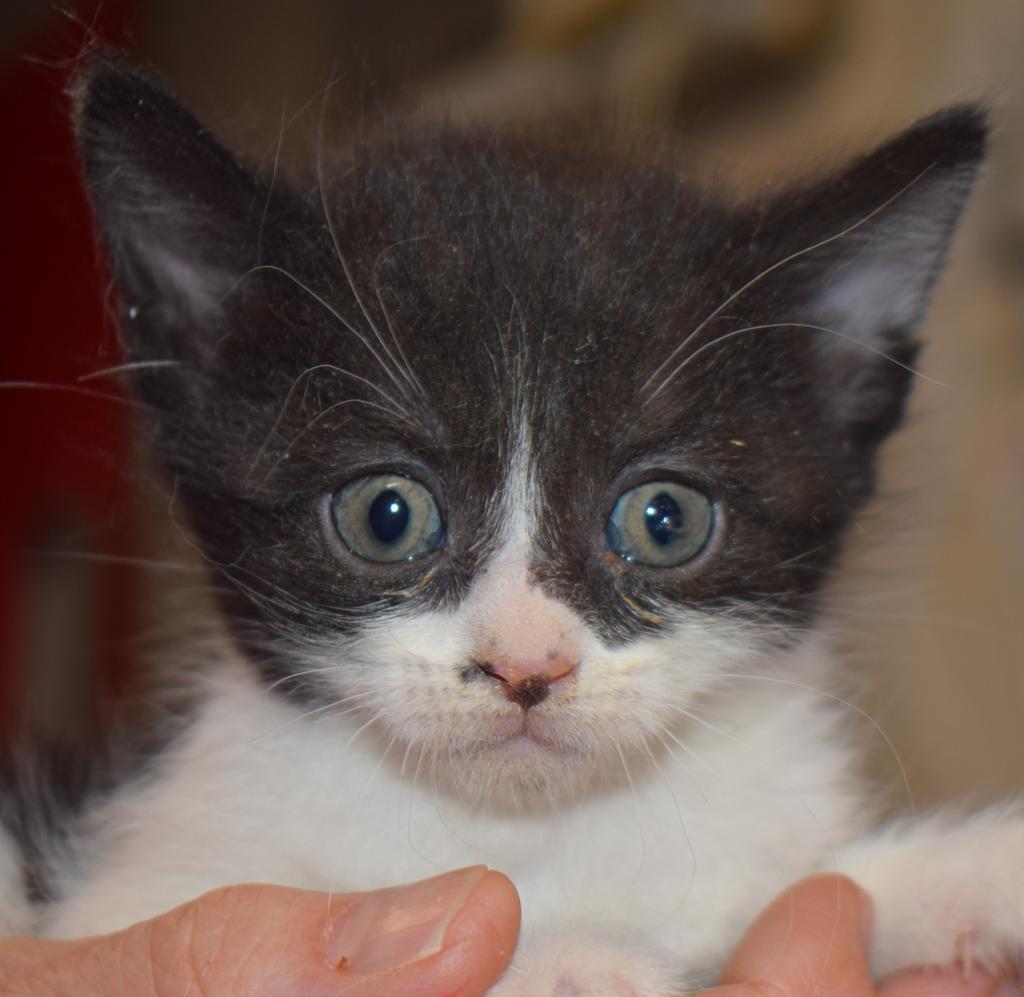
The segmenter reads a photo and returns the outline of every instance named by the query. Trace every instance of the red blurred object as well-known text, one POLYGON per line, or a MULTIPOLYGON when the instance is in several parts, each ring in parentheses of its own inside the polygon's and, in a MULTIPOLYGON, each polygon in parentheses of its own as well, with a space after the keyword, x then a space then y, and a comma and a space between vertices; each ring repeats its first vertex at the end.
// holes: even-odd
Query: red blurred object
MULTIPOLYGON (((107 281, 98 262, 88 205, 82 189, 70 125, 67 84, 82 53, 97 40, 123 47, 133 4, 105 0, 92 12, 87 7, 72 18, 53 9, 43 16, 21 53, 0 66, 0 104, 6 148, 0 159, 0 194, 4 201, 2 238, 5 246, 2 271, 3 326, 0 343, 0 444, 6 469, 0 495, 0 734, 10 734, 17 728, 26 684, 25 670, 39 634, 48 649, 51 636, 96 659, 95 677, 86 688, 109 688, 126 666, 123 637, 131 631, 133 613, 131 572, 109 558, 131 551, 130 410, 115 384, 101 378, 80 384, 78 378, 118 362, 114 321, 105 314, 107 281), (37 599, 41 564, 61 561, 89 566, 86 576, 87 614, 55 611, 62 603, 37 599), (80 636, 70 629, 83 617, 90 621, 80 636), (99 561, 75 556, 86 551, 101 553, 99 561), (88 397, 81 388, 116 398, 88 397), (66 387, 28 387, 26 383, 66 387)), ((83 713, 95 715, 95 703, 80 703, 83 713)))

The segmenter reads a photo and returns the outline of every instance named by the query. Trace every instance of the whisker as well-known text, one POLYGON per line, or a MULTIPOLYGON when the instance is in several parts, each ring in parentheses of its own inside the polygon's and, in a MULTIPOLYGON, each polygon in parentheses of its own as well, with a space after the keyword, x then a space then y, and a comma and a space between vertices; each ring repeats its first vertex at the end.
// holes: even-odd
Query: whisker
MULTIPOLYGON (((665 725, 660 725, 661 731, 686 754, 711 774, 717 778, 721 778, 719 774, 707 760, 701 757, 682 741, 665 725)), ((698 789, 703 797, 705 794, 698 784, 698 789)))
POLYGON ((76 385, 24 380, 8 380, 0 382, 0 390, 38 390, 72 394, 87 398, 113 402, 133 406, 138 404, 136 400, 127 396, 102 392, 80 387, 76 385))
POLYGON ((404 368, 412 378, 421 395, 425 398, 426 394, 406 355, 392 323, 390 315, 384 301, 379 282, 376 275, 379 264, 386 255, 399 246, 427 240, 429 235, 411 237, 395 242, 384 248, 378 254, 370 268, 372 283, 376 297, 392 341, 395 346, 404 368))
POLYGON ((413 852, 431 865, 435 865, 415 844, 413 832, 413 815, 416 798, 416 790, 423 761, 431 742, 427 742, 421 745, 417 762, 409 790, 409 800, 406 818, 406 840, 413 852))
MULTIPOLYGON (((318 126, 316 163, 318 191, 320 202, 326 225, 338 259, 355 300, 371 331, 393 367, 409 385, 423 395, 423 388, 407 366, 403 366, 395 357, 390 350, 373 320, 356 286, 349 266, 341 247, 327 201, 325 185, 323 179, 324 174, 323 153, 323 128, 328 94, 325 92, 321 105, 318 126)), ((409 399, 408 391, 396 379, 392 377, 400 391, 409 399)))
POLYGON ((777 322, 745 326, 725 333, 702 345, 688 355, 668 374, 659 387, 658 391, 662 390, 692 362, 704 352, 738 335, 763 330, 782 328, 800 329, 827 333, 849 342, 888 361, 926 382, 947 390, 949 386, 927 375, 878 348, 855 337, 837 330, 809 323, 795 322, 777 322))
POLYGON ((413 748, 413 741, 407 740, 406 749, 399 767, 399 775, 403 778, 405 777, 406 765, 410 754, 413 748))
POLYGON ((281 119, 275 144, 271 176, 267 188, 267 193, 264 201, 257 233, 256 256, 256 261, 262 261, 263 257, 262 247, 264 231, 275 184, 278 174, 280 156, 286 125, 287 100, 283 99, 281 110, 281 119))
MULTIPOLYGON (((331 624, 364 611, 383 607, 377 602, 368 603, 359 610, 346 610, 341 607, 323 607, 298 598, 280 586, 274 585, 253 575, 256 580, 271 586, 275 595, 266 595, 253 588, 223 565, 215 565, 220 574, 241 592, 258 605, 271 611, 278 610, 289 616, 296 614, 312 616, 319 621, 331 624)), ((285 622, 290 624, 290 620, 286 617, 285 622)))
MULTIPOLYGON (((682 833, 691 857, 691 866, 689 880, 681 892, 677 906, 671 911, 666 913, 665 917, 661 923, 666 923, 671 917, 683 904, 693 885, 696 876, 697 854, 687 830, 682 807, 671 783, 662 770, 649 746, 644 742, 644 749, 655 770, 667 789, 672 799, 682 833)), ((683 767, 707 803, 708 799, 687 769, 685 765, 683 767)))
MULTIPOLYGON (((331 665, 292 672, 276 680, 267 686, 267 691, 273 691, 287 682, 312 675, 342 671, 342 665, 331 665)), ((369 698, 373 694, 368 691, 347 696, 347 701, 369 698)))
POLYGON ((176 359, 159 359, 152 360, 127 362, 101 369, 79 376, 76 382, 83 383, 96 379, 130 371, 146 369, 155 369, 181 366, 181 361, 176 359))
POLYGON ((736 737, 731 733, 720 728, 691 711, 672 703, 663 704, 685 716, 688 719, 700 725, 705 727, 722 736, 731 740, 735 741, 736 737))
POLYGON ((289 457, 298 441, 317 424, 333 412, 344 407, 357 404, 376 409, 402 421, 403 417, 398 414, 394 410, 366 399, 356 398, 348 398, 331 404, 307 422, 290 440, 279 458, 269 467, 263 480, 266 481, 281 464, 289 457))
POLYGON ((379 773, 386 760, 389 753, 398 740, 397 735, 393 735, 388 741, 381 753, 379 758, 374 766, 363 782, 349 812, 354 815, 358 813, 366 793, 373 782, 379 773))
MULTIPOLYGON (((862 218, 829 237, 793 253, 767 267, 730 294, 699 323, 652 373, 640 388, 640 394, 645 394, 661 372, 679 356, 700 332, 729 305, 772 273, 794 261, 825 247, 845 237, 860 228, 892 204, 922 179, 934 167, 932 163, 885 201, 862 218)), ((644 405, 652 400, 667 386, 664 380, 656 390, 644 399, 644 405)))
POLYGON ((734 673, 718 673, 716 677, 728 679, 739 679, 774 683, 810 692, 848 708, 870 724, 882 739, 891 753, 897 765, 906 795, 911 815, 916 817, 916 810, 908 775, 902 759, 892 740, 877 721, 863 709, 839 696, 821 689, 793 680, 785 679, 774 676, 734 673))
POLYGON ((407 390, 397 378, 389 365, 367 338, 325 299, 300 279, 289 271, 275 264, 263 263, 252 266, 240 276, 231 289, 226 292, 225 297, 229 296, 239 284, 251 275, 261 272, 270 272, 278 274, 289 280, 321 306, 363 345, 399 391, 408 397, 407 390))
POLYGON ((639 867, 643 866, 646 860, 647 850, 647 844, 640 816, 640 809, 639 800, 636 793, 635 785, 628 767, 621 743, 617 737, 613 741, 633 799, 636 822, 639 833, 641 850, 640 855, 639 867))
MULTIPOLYGON (((339 700, 335 700, 298 714, 292 717, 273 728, 249 739, 249 743, 256 744, 286 729, 294 724, 323 714, 327 711, 336 709, 347 704, 348 697, 339 700)), ((356 711, 356 709, 340 711, 337 716, 343 716, 356 711)), ((356 734, 363 730, 369 724, 365 724, 356 730, 356 734)))
MULTIPOLYGON (((300 383, 307 377, 321 370, 326 370, 344 375, 364 384, 402 412, 400 417, 397 412, 392 413, 398 418, 404 420, 408 418, 408 413, 394 402, 392 398, 385 391, 368 379, 330 363, 319 363, 306 368, 293 380, 277 415, 266 436, 251 463, 248 474, 251 475, 262 458, 272 439, 279 429, 296 390, 300 383)), ((347 401, 364 401, 360 399, 350 399, 347 401)), ((294 439, 289 447, 294 444, 294 439)))
POLYGON ((374 714, 371 718, 359 727, 355 731, 344 745, 343 751, 347 751, 361 734, 379 720, 381 719, 380 714, 374 714))
POLYGON ((84 551, 30 549, 26 552, 35 557, 76 561, 83 561, 91 563, 150 568, 187 573, 202 573, 206 570, 200 565, 141 557, 114 555, 84 551))

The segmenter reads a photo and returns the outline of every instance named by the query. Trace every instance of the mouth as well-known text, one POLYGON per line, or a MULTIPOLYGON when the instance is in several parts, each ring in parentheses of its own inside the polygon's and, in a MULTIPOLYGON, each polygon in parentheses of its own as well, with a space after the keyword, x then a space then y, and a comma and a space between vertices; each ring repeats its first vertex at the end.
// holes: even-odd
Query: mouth
POLYGON ((531 754, 555 752, 562 754, 570 749, 557 734, 556 725, 530 711, 497 725, 493 746, 503 752, 511 752, 517 754, 531 754))
POLYGON ((461 800, 499 809, 532 805, 529 801, 542 801, 545 805, 554 799, 570 799, 593 777, 596 763, 602 764, 600 747, 570 712, 549 709, 550 703, 529 711, 496 708, 489 716, 482 711, 460 730, 456 726, 456 742, 451 753, 442 753, 437 775, 461 800))

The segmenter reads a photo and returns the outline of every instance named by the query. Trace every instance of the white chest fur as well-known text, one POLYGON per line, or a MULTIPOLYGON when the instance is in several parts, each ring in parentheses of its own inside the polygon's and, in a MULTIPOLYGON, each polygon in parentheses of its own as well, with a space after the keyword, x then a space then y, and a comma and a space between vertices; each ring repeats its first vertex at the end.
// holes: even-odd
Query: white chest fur
POLYGON ((630 770, 632 781, 577 800, 514 815, 482 812, 441 791, 409 764, 401 776, 398 759, 384 758, 370 738, 351 740, 352 729, 331 718, 301 718, 299 709, 276 700, 240 669, 229 668, 212 683, 214 691, 200 717, 150 781, 126 788, 93 815, 91 841, 66 885, 68 900, 55 911, 47 933, 61 937, 110 930, 163 910, 217 885, 256 880, 338 891, 373 888, 416 879, 465 864, 484 863, 510 874, 522 894, 527 931, 571 923, 613 932, 623 922, 699 966, 719 957, 754 909, 784 884, 822 862, 858 828, 846 754, 835 734, 835 713, 813 692, 758 686, 741 698, 733 694, 716 730, 695 725, 685 751, 677 751, 630 770))

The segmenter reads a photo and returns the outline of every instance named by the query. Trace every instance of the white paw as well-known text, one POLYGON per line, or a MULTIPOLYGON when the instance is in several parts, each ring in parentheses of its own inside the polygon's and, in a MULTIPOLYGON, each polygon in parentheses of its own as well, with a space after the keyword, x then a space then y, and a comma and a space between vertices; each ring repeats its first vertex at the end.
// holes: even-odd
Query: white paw
POLYGON ((934 819, 893 829, 850 847, 838 865, 871 895, 874 907, 873 971, 879 976, 909 966, 961 964, 968 969, 976 964, 998 975, 1020 965, 1024 947, 1024 818, 1018 813, 986 813, 958 823, 934 819))
POLYGON ((673 983, 673 976, 663 956, 639 948, 623 947, 604 938, 560 936, 539 941, 537 933, 521 945, 504 977, 490 992, 491 997, 678 997, 680 990, 673 983))

